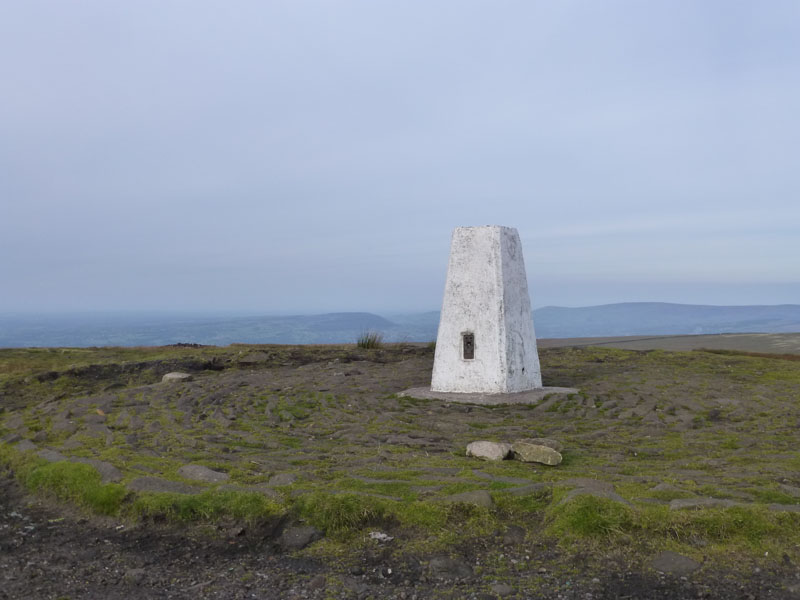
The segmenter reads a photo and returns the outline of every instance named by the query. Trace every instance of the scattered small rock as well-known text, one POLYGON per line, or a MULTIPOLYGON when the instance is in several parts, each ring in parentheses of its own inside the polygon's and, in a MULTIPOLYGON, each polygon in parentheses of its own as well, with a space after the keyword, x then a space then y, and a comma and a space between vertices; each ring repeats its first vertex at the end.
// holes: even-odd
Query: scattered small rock
POLYGON ((536 443, 532 443, 528 440, 517 440, 512 446, 512 451, 515 459, 525 462, 534 462, 554 466, 560 464, 562 460, 562 455, 551 447, 536 443))
POLYGON ((497 461, 506 459, 511 451, 511 444, 502 442, 480 441, 476 441, 468 444, 465 455, 492 461, 497 461))

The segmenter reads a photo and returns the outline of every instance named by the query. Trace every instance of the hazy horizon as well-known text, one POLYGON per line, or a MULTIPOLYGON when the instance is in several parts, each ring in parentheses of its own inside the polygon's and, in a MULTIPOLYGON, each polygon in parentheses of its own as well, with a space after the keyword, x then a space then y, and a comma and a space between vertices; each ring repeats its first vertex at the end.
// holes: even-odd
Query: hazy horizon
MULTIPOLYGON (((322 316, 332 314, 371 314, 383 317, 423 315, 433 313, 440 313, 440 307, 423 310, 398 311, 394 310, 326 310, 306 312, 281 311, 233 310, 220 309, 212 310, 148 309, 150 310, 125 309, 41 310, 16 310, 0 311, 0 317, 66 318, 75 317, 110 317, 114 318, 135 317, 143 317, 164 318, 169 317, 197 319, 284 317, 322 316)), ((784 307, 800 307, 800 302, 792 303, 758 304, 703 304, 650 301, 624 302, 583 305, 554 305, 532 306, 532 310, 551 309, 586 309, 629 304, 636 305, 645 305, 649 304, 691 307, 725 308, 784 307)))
POLYGON ((627 1, 510 1, 502 4, 449 0, 421 5, 398 2, 239 2, 223 5, 205 0, 125 3, 33 1, 7 5, 0 23, 0 68, 5 75, 0 117, 0 312, 159 311, 265 314, 313 314, 348 311, 383 313, 440 309, 450 237, 455 226, 494 224, 516 227, 521 234, 533 307, 655 301, 711 305, 774 305, 800 302, 800 172, 795 165, 800 148, 798 3, 627 1))

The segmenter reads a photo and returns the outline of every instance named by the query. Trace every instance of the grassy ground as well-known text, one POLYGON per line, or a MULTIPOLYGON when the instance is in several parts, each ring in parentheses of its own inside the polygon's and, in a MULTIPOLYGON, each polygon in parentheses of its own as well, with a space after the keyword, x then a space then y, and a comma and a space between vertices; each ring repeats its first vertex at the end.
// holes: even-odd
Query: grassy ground
POLYGON ((0 458, 29 490, 130 522, 268 523, 281 518, 314 525, 326 536, 301 552, 347 565, 375 549, 367 533, 378 529, 396 538, 390 551, 399 556, 481 553, 480 573, 512 576, 509 550, 496 542, 515 527, 523 531, 516 550, 522 562, 537 547, 557 546, 591 570, 611 561, 641 563, 662 550, 673 550, 707 565, 751 569, 800 559, 800 455, 796 451, 796 431, 800 421, 800 362, 736 353, 641 351, 586 347, 541 350, 545 385, 579 388, 578 395, 545 398, 539 405, 468 406, 396 396, 398 391, 429 382, 432 350, 423 346, 339 347, 232 346, 187 348, 0 350, 0 397, 7 410, 0 415, 0 458), (557 468, 511 461, 488 463, 464 456, 465 445, 474 440, 512 441, 524 437, 551 437, 564 444, 564 461, 557 468), (180 468, 200 464, 227 476, 225 482, 205 483, 181 476, 180 468), (448 501, 453 493, 487 490, 493 499, 490 508, 448 501), (178 492, 134 491, 144 478, 185 486, 178 492), (77 459, 101 461, 120 470, 115 482, 104 482, 96 468, 77 459), (172 370, 193 371, 193 382, 160 384, 161 375, 172 370), (57 450, 66 460, 52 462, 36 454, 42 449, 57 450), (28 439, 36 448, 24 452, 16 444, 28 439), (704 507, 679 509, 680 499, 704 507))

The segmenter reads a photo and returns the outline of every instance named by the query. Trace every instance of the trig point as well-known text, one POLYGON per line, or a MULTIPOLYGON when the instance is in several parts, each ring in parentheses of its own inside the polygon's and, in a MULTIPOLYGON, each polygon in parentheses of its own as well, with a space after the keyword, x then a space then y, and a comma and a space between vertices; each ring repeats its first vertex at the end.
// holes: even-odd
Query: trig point
POLYGON ((457 227, 453 232, 444 297, 438 332, 431 386, 431 392, 502 394, 526 391, 543 387, 521 244, 517 229, 499 226, 457 227))

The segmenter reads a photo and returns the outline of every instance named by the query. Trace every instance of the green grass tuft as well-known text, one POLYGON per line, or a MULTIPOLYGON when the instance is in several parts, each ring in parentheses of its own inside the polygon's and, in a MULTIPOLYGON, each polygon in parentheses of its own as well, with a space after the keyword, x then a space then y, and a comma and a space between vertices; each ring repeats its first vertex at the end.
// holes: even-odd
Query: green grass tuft
POLYGON ((365 331, 359 335, 356 341, 357 348, 372 349, 383 347, 383 334, 375 331, 365 331))
POLYGON ((633 527, 634 523, 634 513, 629 507, 619 502, 589 495, 580 495, 568 503, 554 507, 551 513, 552 521, 548 527, 548 532, 556 536, 599 537, 608 537, 621 534, 633 527))
POLYGON ((353 494, 331 494, 323 492, 318 492, 305 495, 298 498, 293 505, 293 509, 296 514, 321 530, 334 532, 358 528, 383 522, 389 513, 389 501, 378 498, 353 494))
POLYGON ((117 514, 127 493, 124 487, 118 484, 102 484, 100 475, 95 468, 88 464, 64 462, 45 463, 34 467, 23 476, 23 483, 31 492, 39 492, 56 497, 60 500, 71 501, 98 514, 111 515, 117 514))

